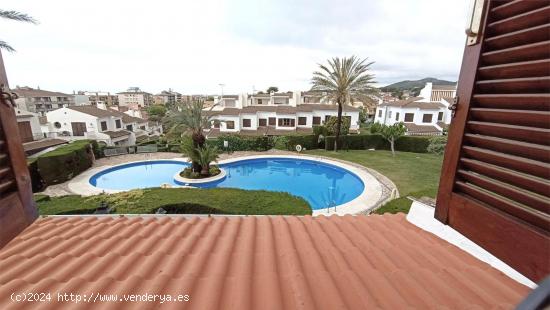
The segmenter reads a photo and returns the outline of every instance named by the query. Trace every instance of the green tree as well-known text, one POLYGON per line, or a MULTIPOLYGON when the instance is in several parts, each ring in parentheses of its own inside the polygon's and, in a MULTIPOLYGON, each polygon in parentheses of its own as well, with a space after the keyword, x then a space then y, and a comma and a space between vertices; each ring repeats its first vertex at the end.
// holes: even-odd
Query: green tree
MULTIPOLYGON (((169 126, 169 134, 182 136, 190 135, 192 142, 194 148, 201 148, 204 146, 206 139, 204 135, 204 129, 208 129, 218 120, 213 120, 210 112, 214 106, 208 111, 204 110, 204 101, 202 100, 183 103, 178 106, 177 112, 173 114, 169 117, 167 122, 169 126)), ((201 172, 201 163, 195 158, 192 162, 192 167, 194 172, 201 172)))
POLYGON ((149 116, 149 119, 153 121, 158 121, 162 120, 165 116, 167 111, 167 108, 163 105, 152 105, 147 108, 147 112, 149 116))
POLYGON ((200 166, 201 164, 201 175, 206 176, 210 175, 210 163, 213 162, 217 161, 219 154, 217 147, 209 145, 210 144, 205 144, 203 147, 197 148, 197 150, 200 166))
MULTIPOLYGON (((337 131, 338 122, 338 118, 333 116, 331 116, 325 124, 324 126, 325 126, 329 135, 335 135, 337 131)), ((350 118, 346 117, 342 119, 340 129, 340 134, 342 135, 346 135, 349 133, 350 123, 350 118)))
POLYGON ((279 91, 278 87, 274 86, 270 86, 266 91, 267 94, 270 94, 272 91, 276 93, 277 92, 279 91))
MULTIPOLYGON (((26 14, 15 11, 12 11, 0 10, 0 18, 3 18, 11 20, 26 22, 36 24, 38 23, 37 20, 26 14)), ((10 46, 7 42, 0 40, 0 50, 4 49, 9 52, 14 52, 15 50, 14 48, 10 46)))
POLYGON ((343 105, 352 103, 355 98, 377 92, 377 88, 373 87, 374 81, 374 75, 368 73, 373 62, 366 62, 367 59, 360 59, 355 56, 340 59, 338 57, 328 60, 328 65, 319 64, 320 70, 313 73, 312 84, 312 90, 326 92, 330 100, 338 104, 338 119, 336 131, 336 136, 334 144, 334 151, 338 151, 338 144, 341 131, 343 105))
POLYGON ((406 128, 404 124, 400 122, 401 123, 396 123, 390 126, 386 125, 382 125, 380 129, 380 133, 384 138, 390 142, 391 149, 393 157, 394 155, 395 157, 395 148, 394 150, 395 141, 405 134, 406 130, 406 128))

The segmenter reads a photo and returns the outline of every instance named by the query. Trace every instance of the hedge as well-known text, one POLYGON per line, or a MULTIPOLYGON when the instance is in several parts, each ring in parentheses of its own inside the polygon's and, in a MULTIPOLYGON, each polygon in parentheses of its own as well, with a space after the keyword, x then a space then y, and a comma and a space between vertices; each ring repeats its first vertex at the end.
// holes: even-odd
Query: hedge
POLYGON ((224 141, 228 141, 229 147, 229 151, 267 151, 273 147, 273 141, 270 137, 266 136, 250 136, 228 135, 219 136, 217 139, 212 139, 207 142, 212 143, 217 146, 219 150, 225 150, 224 145, 224 141))
POLYGON ((96 152, 98 150, 97 143, 87 140, 79 140, 58 148, 52 151, 39 156, 36 160, 36 168, 41 178, 45 185, 49 185, 62 183, 71 179, 77 175, 91 167, 93 163, 94 144, 96 152))
MULTIPOLYGON (((390 146, 389 142, 380 135, 376 134, 370 135, 356 135, 340 136, 340 148, 346 150, 376 149, 389 150, 390 146)), ((430 143, 430 136, 422 136, 418 137, 410 136, 404 136, 395 141, 395 150, 400 151, 422 153, 428 153, 427 149, 430 143)), ((325 138, 325 150, 332 150, 334 146, 335 136, 330 136, 325 138)))

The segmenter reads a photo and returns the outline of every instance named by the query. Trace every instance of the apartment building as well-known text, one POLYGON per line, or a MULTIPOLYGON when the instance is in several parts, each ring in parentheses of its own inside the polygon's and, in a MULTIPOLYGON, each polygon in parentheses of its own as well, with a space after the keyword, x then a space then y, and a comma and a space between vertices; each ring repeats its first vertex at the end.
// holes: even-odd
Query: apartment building
POLYGON ((43 117, 48 112, 67 106, 71 106, 75 104, 75 100, 73 95, 64 93, 44 90, 37 88, 35 89, 27 86, 23 87, 17 86, 13 91, 17 94, 18 97, 15 101, 18 109, 38 114, 43 117))
MULTIPOLYGON (((213 118, 221 121, 214 123, 215 127, 207 133, 207 137, 214 137, 223 133, 235 133, 247 135, 283 135, 295 132, 302 133, 311 133, 313 126, 323 124, 332 116, 337 116, 338 106, 327 101, 325 95, 318 93, 295 91, 294 92, 261 94, 226 95, 214 98, 215 107, 207 110, 213 118)), ((357 131, 359 126, 359 109, 345 104, 343 111, 343 116, 350 119, 351 131, 357 131)))
POLYGON ((432 83, 426 83, 426 85, 420 92, 420 96, 401 100, 385 102, 378 105, 376 112, 374 121, 381 124, 392 125, 402 121, 407 128, 407 135, 440 135, 449 125, 451 121, 451 110, 448 109, 453 103, 456 92, 456 85, 432 85, 432 83))
POLYGON ((182 94, 178 92, 174 91, 170 88, 168 91, 164 90, 158 94, 154 95, 154 104, 160 104, 164 105, 168 104, 169 105, 182 102, 182 94))
POLYGON ((117 93, 118 101, 118 106, 126 106, 134 110, 139 110, 140 107, 145 107, 153 104, 153 95, 150 93, 142 91, 139 87, 131 87, 126 91, 117 93))

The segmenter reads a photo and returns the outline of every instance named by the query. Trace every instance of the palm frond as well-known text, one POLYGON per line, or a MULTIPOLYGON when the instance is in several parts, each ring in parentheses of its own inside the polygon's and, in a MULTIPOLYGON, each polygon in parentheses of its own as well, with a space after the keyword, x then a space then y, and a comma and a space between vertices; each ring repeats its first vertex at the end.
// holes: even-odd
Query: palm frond
POLYGON ((26 14, 11 10, 8 11, 4 10, 0 10, 0 17, 3 18, 18 21, 31 23, 36 24, 38 24, 38 21, 32 17, 26 14))
POLYGON ((9 52, 15 52, 15 49, 10 46, 9 44, 4 41, 1 41, 0 39, 0 49, 3 49, 9 52))

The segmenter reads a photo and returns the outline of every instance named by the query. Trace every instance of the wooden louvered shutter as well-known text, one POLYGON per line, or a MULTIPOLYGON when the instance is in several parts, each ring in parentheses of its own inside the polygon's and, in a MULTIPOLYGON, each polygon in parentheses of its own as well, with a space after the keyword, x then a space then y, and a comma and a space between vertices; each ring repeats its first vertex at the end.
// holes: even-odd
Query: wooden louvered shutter
POLYGON ((445 154, 436 207, 436 218, 448 224, 526 276, 535 281, 540 280, 550 272, 550 66, 550 1, 501 1, 489 0, 484 2, 480 31, 476 43, 466 46, 457 91, 458 101, 445 154))
MULTIPOLYGON (((21 231, 33 222, 37 215, 37 211, 33 200, 30 176, 27 165, 22 143, 20 137, 14 108, 4 95, 0 95, 0 249, 21 231)), ((0 88, 7 92, 8 86, 1 53, 0 54, 0 88)))

